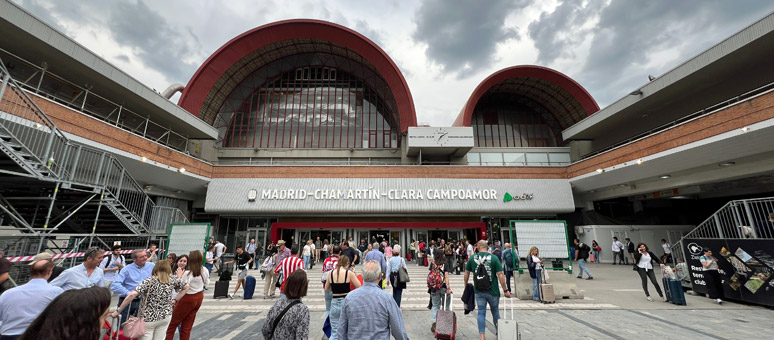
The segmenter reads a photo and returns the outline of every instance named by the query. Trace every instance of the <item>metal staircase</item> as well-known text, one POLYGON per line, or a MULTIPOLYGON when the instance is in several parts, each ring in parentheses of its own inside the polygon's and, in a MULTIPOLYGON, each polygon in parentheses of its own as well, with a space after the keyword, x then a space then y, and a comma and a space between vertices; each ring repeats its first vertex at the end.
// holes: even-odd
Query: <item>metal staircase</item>
MULTIPOLYGON (((119 161, 111 153, 75 143, 65 136, 10 75, 4 64, 0 61, 0 152, 0 215, 10 216, 11 221, 26 232, 47 233, 66 228, 72 232, 87 231, 94 232, 98 224, 109 226, 113 220, 135 235, 165 234, 168 223, 187 223, 187 218, 177 209, 157 206, 119 161), (71 216, 80 211, 90 211, 96 215, 90 228, 79 226, 71 216), (58 196, 68 196, 68 204, 56 204, 58 196), (113 218, 100 214, 102 208, 110 212, 113 218)), ((110 232, 123 232, 114 225, 110 232)), ((91 218, 80 219, 81 224, 91 218)))

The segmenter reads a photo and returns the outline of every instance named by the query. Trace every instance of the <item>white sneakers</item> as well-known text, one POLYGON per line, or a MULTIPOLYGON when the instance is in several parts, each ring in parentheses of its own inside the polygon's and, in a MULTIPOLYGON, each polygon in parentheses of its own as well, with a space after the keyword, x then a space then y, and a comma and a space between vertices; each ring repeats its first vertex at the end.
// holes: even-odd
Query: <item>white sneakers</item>
POLYGON ((228 299, 233 299, 234 298, 234 294, 233 293, 229 293, 228 297, 230 298, 228 299))
POLYGON ((716 303, 721 304, 724 302, 722 300, 718 298, 719 299, 714 300, 716 303))

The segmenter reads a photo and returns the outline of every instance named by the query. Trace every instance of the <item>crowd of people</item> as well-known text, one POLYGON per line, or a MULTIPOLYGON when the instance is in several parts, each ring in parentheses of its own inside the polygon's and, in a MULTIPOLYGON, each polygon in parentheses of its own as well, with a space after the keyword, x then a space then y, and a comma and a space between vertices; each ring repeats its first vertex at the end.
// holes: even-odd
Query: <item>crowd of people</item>
MULTIPOLYGON (((400 244, 373 239, 368 244, 362 239, 357 247, 351 246, 352 240, 333 244, 319 238, 289 247, 283 239, 263 247, 252 239, 244 246, 236 246, 234 259, 224 262, 225 244, 212 239, 204 255, 198 250, 179 255, 170 253, 163 261, 155 244, 132 252, 130 265, 123 255, 121 246, 114 246, 108 253, 96 247, 87 249, 82 264, 57 272, 50 253, 39 253, 29 264, 30 282, 0 294, 0 340, 62 338, 97 339, 108 317, 125 321, 131 316, 143 315, 146 333, 140 339, 173 339, 176 331, 182 340, 190 339, 192 328, 211 274, 230 265, 235 266, 238 272, 236 289, 227 296, 233 299, 245 282, 249 269, 260 269, 264 283, 263 299, 277 299, 267 314, 261 330, 265 338, 306 339, 309 335, 309 310, 302 300, 310 286, 311 271, 315 263, 321 263, 320 287, 325 297, 327 331, 329 339, 408 338, 400 310, 403 291, 407 288, 409 262, 428 267, 427 282, 428 304, 431 319, 430 332, 436 332, 436 318, 440 309, 448 309, 454 292, 449 279, 451 275, 464 275, 464 293, 462 297, 467 311, 478 307, 477 321, 480 337, 484 339, 487 308, 491 313, 494 325, 498 325, 500 295, 511 298, 511 279, 520 262, 518 251, 508 243, 480 241, 412 240, 405 253, 400 244), (110 311, 110 296, 117 296, 118 304, 114 311, 110 311)), ((627 237, 624 244, 613 238, 614 264, 631 264, 640 277, 646 298, 652 301, 648 288, 649 280, 663 301, 665 296, 655 277, 654 265, 662 267, 670 260, 669 245, 662 239, 665 254, 659 258, 643 242, 636 245, 627 237), (624 250, 629 251, 630 257, 623 256, 624 250)), ((578 278, 594 279, 586 262, 598 262, 601 249, 595 240, 589 245, 573 239, 572 256, 579 267, 578 278)), ((716 259, 708 249, 700 260, 705 269, 710 298, 721 304, 722 287, 716 259)), ((533 283, 533 300, 540 301, 539 287, 547 269, 537 247, 532 247, 524 257, 533 283)), ((676 273, 686 270, 684 262, 678 261, 676 273)))

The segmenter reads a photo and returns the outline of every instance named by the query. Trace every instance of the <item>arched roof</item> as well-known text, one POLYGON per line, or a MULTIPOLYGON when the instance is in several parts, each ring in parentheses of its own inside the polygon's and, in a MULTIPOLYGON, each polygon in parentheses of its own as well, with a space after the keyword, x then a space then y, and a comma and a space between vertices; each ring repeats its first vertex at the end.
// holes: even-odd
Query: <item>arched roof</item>
POLYGON ((237 85, 254 71, 263 66, 292 55, 319 52, 345 57, 370 69, 383 78, 391 93, 389 97, 394 98, 393 112, 400 124, 401 133, 407 131, 409 126, 416 126, 417 120, 412 96, 404 77, 397 66, 387 54, 373 42, 359 33, 340 25, 324 21, 305 19, 294 19, 267 24, 248 31, 232 39, 220 48, 204 62, 189 81, 178 103, 182 107, 207 122, 212 124, 222 104, 237 85))
POLYGON ((452 126, 471 126, 472 117, 477 104, 487 94, 510 94, 524 96, 542 105, 556 118, 562 129, 566 129, 586 117, 598 111, 599 107, 589 93, 579 84, 564 74, 549 68, 531 65, 522 65, 503 69, 494 73, 481 82, 473 92, 452 126))

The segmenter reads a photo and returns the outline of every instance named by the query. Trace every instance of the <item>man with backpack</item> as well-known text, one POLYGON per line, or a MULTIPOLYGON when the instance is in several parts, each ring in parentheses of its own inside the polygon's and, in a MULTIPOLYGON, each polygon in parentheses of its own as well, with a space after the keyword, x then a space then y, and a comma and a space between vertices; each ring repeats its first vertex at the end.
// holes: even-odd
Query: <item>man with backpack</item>
MULTIPOLYGON (((477 322, 479 334, 481 339, 485 339, 486 321, 486 309, 488 303, 489 305, 496 330, 500 316, 499 315, 499 304, 500 290, 497 282, 504 287, 507 287, 502 265, 497 257, 487 252, 488 248, 486 240, 481 240, 476 244, 478 252, 471 256, 466 265, 464 279, 465 287, 468 284, 471 272, 474 274, 474 290, 478 312, 477 322)), ((506 298, 511 298, 510 290, 506 288, 504 292, 506 298)))
POLYGON ((505 243, 504 245, 505 249, 502 254, 504 271, 505 276, 508 290, 511 291, 511 278, 513 275, 513 271, 518 268, 519 260, 518 253, 512 248, 510 243, 505 243))
POLYGON ((574 239, 575 249, 575 260, 578 264, 580 269, 577 278, 583 279, 582 278, 584 272, 588 275, 587 280, 592 280, 593 278, 585 263, 588 258, 591 251, 591 247, 581 242, 576 238, 574 239))

